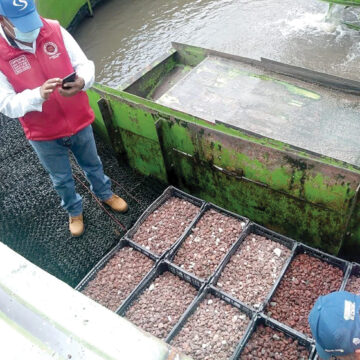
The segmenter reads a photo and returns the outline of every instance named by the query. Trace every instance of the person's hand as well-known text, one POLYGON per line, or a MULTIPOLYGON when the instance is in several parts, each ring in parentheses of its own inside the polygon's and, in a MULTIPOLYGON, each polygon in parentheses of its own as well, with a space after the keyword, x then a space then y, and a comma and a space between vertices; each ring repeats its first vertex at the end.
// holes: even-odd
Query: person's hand
POLYGON ((48 79, 40 88, 40 93, 42 98, 46 100, 48 100, 50 96, 56 88, 62 84, 62 80, 59 78, 51 78, 53 79, 48 79))
POLYGON ((61 88, 59 88, 59 94, 65 97, 70 97, 75 95, 80 92, 84 88, 85 84, 84 79, 80 77, 77 76, 74 82, 71 82, 67 83, 64 85, 65 89, 61 88))

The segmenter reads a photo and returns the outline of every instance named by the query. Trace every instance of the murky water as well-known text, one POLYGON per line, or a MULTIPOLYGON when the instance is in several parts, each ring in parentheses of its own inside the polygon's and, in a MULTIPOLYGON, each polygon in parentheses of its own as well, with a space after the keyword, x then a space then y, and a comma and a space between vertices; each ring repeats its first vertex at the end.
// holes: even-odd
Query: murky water
POLYGON ((331 22, 324 22, 328 4, 315 0, 181 0, 109 0, 96 9, 94 18, 83 22, 77 30, 75 36, 89 57, 95 61, 97 70, 97 81, 113 86, 117 86, 141 70, 170 47, 171 41, 177 41, 253 58, 264 57, 352 79, 360 80, 360 33, 338 24, 340 19, 353 17, 352 10, 346 10, 346 14, 341 14, 342 9, 336 12, 331 22))

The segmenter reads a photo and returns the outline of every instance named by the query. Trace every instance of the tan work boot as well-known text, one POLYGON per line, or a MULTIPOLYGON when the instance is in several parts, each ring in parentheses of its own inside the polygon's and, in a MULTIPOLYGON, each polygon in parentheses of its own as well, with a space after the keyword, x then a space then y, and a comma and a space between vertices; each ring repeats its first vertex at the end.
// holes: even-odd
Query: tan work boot
POLYGON ((115 194, 113 194, 112 197, 107 200, 103 201, 106 204, 111 207, 114 211, 121 212, 125 212, 128 210, 128 206, 126 202, 122 198, 115 194))
POLYGON ((72 235, 72 236, 77 237, 81 236, 84 232, 85 229, 83 219, 83 215, 81 214, 77 216, 70 216, 69 221, 69 229, 72 235))

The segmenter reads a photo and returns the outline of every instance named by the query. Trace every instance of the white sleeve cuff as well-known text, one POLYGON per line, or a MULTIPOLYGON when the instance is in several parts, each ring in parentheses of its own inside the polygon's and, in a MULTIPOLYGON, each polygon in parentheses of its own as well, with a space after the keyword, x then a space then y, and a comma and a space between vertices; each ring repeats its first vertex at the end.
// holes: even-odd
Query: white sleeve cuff
POLYGON ((89 89, 93 84, 94 82, 95 66, 93 62, 92 61, 88 61, 84 64, 82 64, 76 67, 76 69, 77 75, 83 79, 85 84, 82 90, 85 91, 89 89))
POLYGON ((41 95, 41 87, 37 87, 39 88, 36 88, 32 90, 33 94, 33 96, 32 100, 34 104, 38 103, 42 104, 45 100, 41 95))
POLYGON ((45 99, 41 96, 40 87, 39 87, 32 90, 29 90, 29 104, 33 105, 31 107, 33 111, 37 111, 41 112, 42 110, 42 106, 45 101, 45 99))

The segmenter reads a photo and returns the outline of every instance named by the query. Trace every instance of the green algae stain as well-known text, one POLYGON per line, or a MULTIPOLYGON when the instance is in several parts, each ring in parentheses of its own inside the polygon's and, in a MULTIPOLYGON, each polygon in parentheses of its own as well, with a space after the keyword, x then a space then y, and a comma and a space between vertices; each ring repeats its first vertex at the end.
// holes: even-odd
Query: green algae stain
POLYGON ((268 79, 271 80, 282 85, 286 87, 288 91, 296 95, 302 96, 313 100, 318 100, 322 97, 320 95, 316 93, 303 88, 301 88, 283 81, 279 81, 274 79, 268 79))
MULTIPOLYGON (((287 82, 276 79, 271 77, 267 75, 253 73, 237 69, 233 69, 226 74, 231 78, 234 78, 238 76, 246 76, 256 78, 265 81, 271 81, 275 83, 279 84, 285 87, 290 93, 310 99, 315 100, 320 100, 321 96, 314 92, 307 89, 296 86, 287 82)), ((300 102, 298 105, 302 105, 300 102)))
POLYGON ((296 86, 287 82, 276 79, 266 75, 262 75, 253 73, 246 73, 246 75, 266 81, 271 81, 275 83, 279 84, 285 87, 292 94, 308 98, 314 100, 320 100, 321 96, 318 94, 314 92, 307 89, 296 86))
MULTIPOLYGON (((354 191, 350 190, 350 186, 342 185, 341 184, 329 185, 328 183, 321 174, 317 174, 316 176, 312 177, 310 181, 305 182, 304 187, 306 198, 310 201, 317 203, 324 203, 329 207, 330 204, 339 205, 345 202, 345 203, 354 197, 355 193, 354 191)), ((346 211, 348 207, 343 205, 342 210, 340 207, 340 210, 346 211)))

